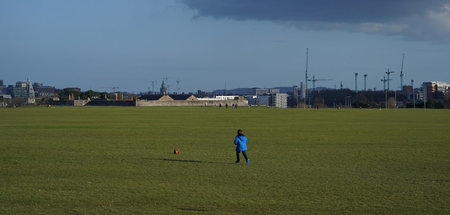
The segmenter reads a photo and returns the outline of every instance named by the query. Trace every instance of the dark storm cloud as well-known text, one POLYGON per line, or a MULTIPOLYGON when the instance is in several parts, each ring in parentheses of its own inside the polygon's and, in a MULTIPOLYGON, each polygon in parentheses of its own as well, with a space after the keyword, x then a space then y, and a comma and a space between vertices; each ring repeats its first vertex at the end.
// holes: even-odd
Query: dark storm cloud
POLYGON ((396 34, 405 36, 430 40, 447 38, 450 34, 450 0, 181 0, 190 8, 196 10, 199 16, 204 16, 218 18, 226 18, 240 20, 262 20, 293 23, 298 27, 304 29, 338 29, 363 32, 376 32, 390 34, 396 34))
POLYGON ((200 15, 221 18, 252 19, 260 20, 303 21, 352 22, 371 22, 386 21, 412 15, 423 13, 427 10, 439 8, 443 1, 439 0, 183 0, 188 6, 198 11, 200 15))

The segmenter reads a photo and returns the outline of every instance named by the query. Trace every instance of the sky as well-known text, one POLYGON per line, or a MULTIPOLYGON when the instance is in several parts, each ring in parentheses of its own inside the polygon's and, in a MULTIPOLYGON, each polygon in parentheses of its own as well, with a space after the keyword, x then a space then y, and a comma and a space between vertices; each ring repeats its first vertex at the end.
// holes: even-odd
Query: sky
POLYGON ((309 74, 317 79, 333 79, 328 81, 318 81, 315 86, 339 87, 341 80, 345 88, 354 89, 354 73, 358 73, 358 89, 363 88, 363 74, 367 74, 367 88, 383 89, 381 80, 388 68, 393 71, 391 85, 393 89, 400 87, 400 72, 403 54, 405 54, 404 69, 404 83, 409 84, 412 78, 417 85, 425 81, 439 81, 450 82, 450 0, 338 0, 334 1, 320 0, 95 0, 1 0, 0 5, 0 79, 9 84, 28 79, 58 88, 79 87, 83 90, 111 91, 110 87, 120 87, 120 91, 139 92, 159 89, 162 79, 167 78, 170 91, 193 92, 200 90, 230 89, 242 87, 274 87, 299 85, 305 78, 306 49, 309 48, 309 74))

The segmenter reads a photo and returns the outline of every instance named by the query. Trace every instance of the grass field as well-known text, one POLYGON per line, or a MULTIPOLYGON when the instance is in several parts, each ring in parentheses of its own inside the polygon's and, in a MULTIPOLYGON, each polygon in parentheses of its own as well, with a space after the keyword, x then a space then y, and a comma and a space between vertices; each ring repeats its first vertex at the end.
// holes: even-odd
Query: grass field
POLYGON ((308 214, 450 214, 450 110, 333 110, 329 109, 307 110, 260 108, 219 109, 211 108, 68 107, 0 109, 0 214, 308 214), (238 128, 242 128, 249 138, 250 166, 235 163, 233 139, 238 128), (180 149, 180 155, 172 154, 177 144, 180 149))

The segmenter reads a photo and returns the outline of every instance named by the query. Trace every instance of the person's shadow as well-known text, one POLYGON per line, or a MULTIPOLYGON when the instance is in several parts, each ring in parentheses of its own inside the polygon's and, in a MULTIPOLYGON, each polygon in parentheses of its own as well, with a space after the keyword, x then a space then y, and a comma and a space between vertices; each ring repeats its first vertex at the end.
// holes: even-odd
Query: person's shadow
POLYGON ((219 164, 234 164, 234 161, 233 163, 229 162, 215 162, 211 161, 193 160, 186 160, 180 159, 162 158, 151 158, 145 157, 141 159, 152 160, 160 161, 177 162, 195 163, 202 163, 219 164))

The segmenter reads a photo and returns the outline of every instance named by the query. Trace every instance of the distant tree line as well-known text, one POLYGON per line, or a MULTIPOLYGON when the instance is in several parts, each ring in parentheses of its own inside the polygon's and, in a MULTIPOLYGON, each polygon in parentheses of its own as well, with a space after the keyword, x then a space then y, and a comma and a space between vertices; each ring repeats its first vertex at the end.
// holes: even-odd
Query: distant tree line
POLYGON ((92 90, 84 91, 86 92, 81 92, 81 91, 68 88, 62 90, 61 91, 58 95, 59 99, 62 101, 66 101, 71 100, 68 98, 85 100, 90 99, 96 99, 94 98, 101 99, 111 99, 115 98, 115 95, 105 92, 97 92, 92 90))

